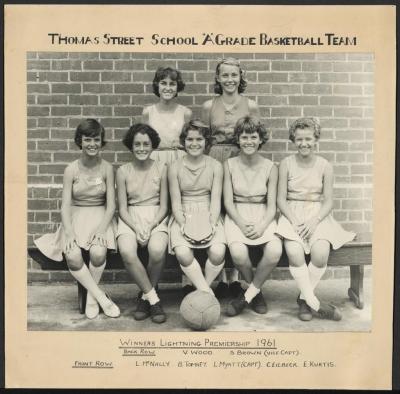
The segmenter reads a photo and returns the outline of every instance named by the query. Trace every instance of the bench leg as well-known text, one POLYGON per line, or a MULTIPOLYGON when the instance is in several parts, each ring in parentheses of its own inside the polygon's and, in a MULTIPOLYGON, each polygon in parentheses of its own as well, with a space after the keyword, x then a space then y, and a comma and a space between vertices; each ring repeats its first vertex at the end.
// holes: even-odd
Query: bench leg
POLYGON ((350 265, 350 287, 348 290, 348 294, 350 298, 354 303, 357 308, 363 309, 364 305, 363 283, 364 273, 364 265, 350 265))
POLYGON ((77 281, 78 291, 78 298, 79 312, 82 314, 86 313, 85 312, 86 302, 87 294, 87 290, 78 282, 77 281))

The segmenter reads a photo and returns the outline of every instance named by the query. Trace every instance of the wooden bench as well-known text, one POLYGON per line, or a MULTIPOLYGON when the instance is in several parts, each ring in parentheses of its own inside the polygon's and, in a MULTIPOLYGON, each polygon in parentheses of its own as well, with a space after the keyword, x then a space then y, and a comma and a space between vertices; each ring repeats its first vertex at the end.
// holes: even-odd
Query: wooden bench
MULTIPOLYGON (((358 309, 362 309, 364 306, 363 281, 364 277, 364 266, 372 264, 372 248, 371 243, 363 242, 352 242, 335 251, 331 251, 328 266, 350 266, 350 286, 348 290, 348 295, 358 309)), ((43 270, 68 270, 67 265, 65 261, 57 263, 43 255, 37 248, 28 248, 28 255, 39 264, 43 270)), ((118 253, 114 252, 108 252, 106 270, 119 269, 124 269, 124 266, 118 253)), ((177 283, 181 281, 181 271, 177 262, 174 256, 168 255, 165 269, 172 270, 177 283)), ((86 300, 86 291, 78 282, 78 300, 80 313, 84 313, 86 300)), ((250 257, 252 261, 259 261, 261 250, 258 248, 250 248, 250 257)), ((287 257, 284 252, 278 264, 278 267, 288 267, 288 262, 287 257)), ((228 249, 224 266, 229 267, 233 267, 228 249)), ((204 262, 206 258, 205 251, 199 251, 197 257, 200 262, 204 262)), ((140 250, 139 255, 143 261, 147 261, 147 254, 145 250, 140 250)), ((88 253, 84 253, 84 260, 88 264, 88 253)))

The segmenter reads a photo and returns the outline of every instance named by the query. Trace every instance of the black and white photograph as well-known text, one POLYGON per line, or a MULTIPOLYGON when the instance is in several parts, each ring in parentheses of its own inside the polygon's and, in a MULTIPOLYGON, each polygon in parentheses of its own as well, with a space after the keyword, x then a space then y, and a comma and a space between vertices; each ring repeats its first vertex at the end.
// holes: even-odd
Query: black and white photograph
POLYGON ((371 325, 373 179, 374 57, 373 53, 227 53, 27 52, 28 201, 28 294, 27 329, 37 331, 261 331, 293 332, 370 331, 371 325))
POLYGON ((10 5, 5 6, 4 73, 4 162, 5 384, 7 388, 234 389, 385 389, 392 388, 393 354, 396 104, 396 14, 394 6, 320 6, 116 4, 10 5))

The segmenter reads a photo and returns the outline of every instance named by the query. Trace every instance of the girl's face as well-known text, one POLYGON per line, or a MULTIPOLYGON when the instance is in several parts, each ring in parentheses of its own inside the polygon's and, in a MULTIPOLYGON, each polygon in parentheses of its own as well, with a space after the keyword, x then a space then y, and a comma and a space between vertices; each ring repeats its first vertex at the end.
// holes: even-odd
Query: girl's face
POLYGON ((188 155, 195 157, 197 157, 203 154, 205 149, 205 142, 206 142, 204 137, 198 130, 194 130, 192 129, 188 131, 188 134, 185 140, 185 149, 188 155))
POLYGON ((132 151, 136 159, 140 161, 144 161, 148 159, 150 156, 153 150, 152 145, 152 143, 148 135, 146 134, 137 133, 134 138, 132 145, 132 151))
POLYGON ((101 135, 95 136, 88 136, 82 135, 82 153, 86 155, 92 157, 99 155, 102 145, 102 140, 101 135))
POLYGON ((259 135, 256 131, 252 133, 244 133, 240 134, 238 142, 242 153, 246 155, 251 155, 256 154, 258 150, 261 143, 261 140, 259 135))
POLYGON ((235 93, 238 89, 240 82, 240 70, 238 66, 230 65, 226 64, 222 64, 219 69, 219 73, 217 77, 217 81, 221 84, 223 92, 229 94, 235 93))
POLYGON ((308 157, 313 154, 316 146, 317 140, 314 135, 314 130, 310 128, 300 129, 298 127, 295 131, 294 143, 301 157, 308 157))
POLYGON ((173 99, 177 94, 177 81, 172 80, 169 76, 159 81, 158 87, 160 98, 167 101, 173 99))

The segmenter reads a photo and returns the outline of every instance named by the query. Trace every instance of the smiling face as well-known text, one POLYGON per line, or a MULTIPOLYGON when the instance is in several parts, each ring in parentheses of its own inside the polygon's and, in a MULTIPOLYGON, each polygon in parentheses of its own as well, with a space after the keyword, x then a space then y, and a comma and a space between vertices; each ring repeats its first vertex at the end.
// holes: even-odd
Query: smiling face
POLYGON ((133 140, 132 147, 132 151, 136 159, 140 161, 144 161, 148 159, 150 156, 153 150, 152 146, 152 142, 147 134, 137 133, 134 138, 133 140))
POLYGON ((259 134, 256 131, 252 133, 244 133, 240 134, 238 141, 241 152, 246 155, 252 155, 256 153, 260 147, 261 141, 259 134))
POLYGON ((159 81, 158 87, 160 98, 167 101, 172 99, 177 95, 177 91, 178 87, 177 81, 173 80, 169 77, 167 77, 159 81))
POLYGON ((188 155, 195 157, 197 157, 203 154, 205 149, 205 144, 206 142, 204 137, 198 130, 190 129, 188 132, 187 136, 185 139, 185 149, 188 155))
POLYGON ((240 82, 240 71, 239 67, 234 65, 222 64, 220 67, 218 75, 217 80, 220 84, 224 93, 231 94, 235 93, 238 89, 240 82))
POLYGON ((102 140, 100 135, 96 136, 88 136, 82 135, 81 148, 82 146, 82 152, 87 155, 91 157, 96 156, 98 155, 101 149, 102 145, 102 140))
POLYGON ((314 130, 310 128, 306 128, 302 129, 298 128, 295 130, 294 143, 301 157, 308 157, 313 154, 317 141, 314 135, 314 130))

